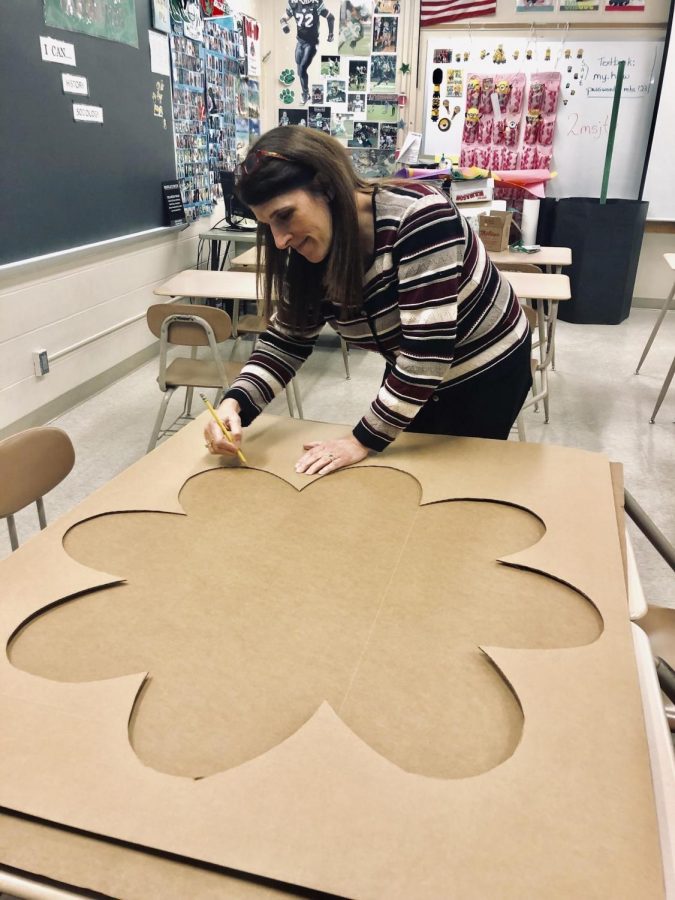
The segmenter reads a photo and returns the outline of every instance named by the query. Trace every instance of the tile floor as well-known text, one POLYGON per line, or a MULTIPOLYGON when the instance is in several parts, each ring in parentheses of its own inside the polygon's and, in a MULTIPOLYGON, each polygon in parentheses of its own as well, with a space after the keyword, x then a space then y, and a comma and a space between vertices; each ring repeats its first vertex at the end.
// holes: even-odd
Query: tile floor
MULTIPOLYGON (((551 403, 550 424, 544 424, 542 412, 525 411, 527 439, 599 451, 624 464, 626 486, 667 538, 675 544, 675 384, 667 397, 653 426, 648 421, 675 347, 675 312, 668 313, 638 377, 633 372, 657 315, 658 310, 634 309, 626 321, 616 326, 577 325, 559 322, 556 339, 558 364, 550 379, 551 403)), ((45 498, 47 517, 51 520, 70 509, 87 495, 139 458, 145 450, 160 397, 156 383, 157 361, 152 361, 51 422, 67 431, 76 447, 76 466, 68 478, 45 498)), ((359 351, 350 352, 351 379, 347 382, 336 337, 327 334, 298 377, 306 419, 353 423, 363 414, 378 387, 382 368, 379 357, 359 351)), ((648 602, 675 607, 675 579, 671 570, 635 527, 629 523, 643 589, 648 602)), ((38 529, 34 508, 22 511, 16 518, 20 541, 25 541, 38 529)), ((0 559, 10 553, 6 528, 0 525, 0 559)), ((268 411, 283 415, 288 414, 284 397, 277 398, 268 411)), ((182 404, 174 397, 169 411, 177 415, 182 404)), ((195 401, 195 410, 200 413, 201 400, 195 401)))

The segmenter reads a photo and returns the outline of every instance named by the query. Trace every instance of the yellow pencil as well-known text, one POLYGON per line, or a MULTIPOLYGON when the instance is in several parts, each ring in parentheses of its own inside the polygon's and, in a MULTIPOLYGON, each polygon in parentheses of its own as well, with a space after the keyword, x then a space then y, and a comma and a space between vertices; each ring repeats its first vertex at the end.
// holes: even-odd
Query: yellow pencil
MULTIPOLYGON (((232 437, 213 406, 208 399, 202 392, 200 396, 206 406, 214 419, 219 426, 223 434, 230 443, 234 443, 232 437)), ((247 464, 246 459, 240 449, 237 449, 237 457, 245 464, 247 464)))

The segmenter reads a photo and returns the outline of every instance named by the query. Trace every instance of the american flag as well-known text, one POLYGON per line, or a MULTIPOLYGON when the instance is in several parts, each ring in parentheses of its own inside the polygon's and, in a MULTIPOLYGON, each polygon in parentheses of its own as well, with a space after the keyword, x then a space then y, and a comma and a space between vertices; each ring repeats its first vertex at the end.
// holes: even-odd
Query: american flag
POLYGON ((496 14, 497 0, 421 0, 420 23, 422 27, 426 27, 453 22, 462 19, 496 14))

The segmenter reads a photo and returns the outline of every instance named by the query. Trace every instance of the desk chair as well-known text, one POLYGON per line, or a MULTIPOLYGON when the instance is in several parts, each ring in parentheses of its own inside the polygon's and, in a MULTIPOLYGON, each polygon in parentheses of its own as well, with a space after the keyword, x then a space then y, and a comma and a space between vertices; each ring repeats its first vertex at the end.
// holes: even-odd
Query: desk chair
MULTIPOLYGON (((672 288, 665 300, 650 335, 644 348, 634 374, 638 374, 643 363, 648 353, 656 335, 675 297, 675 282, 672 288)), ((675 253, 667 253, 663 255, 671 269, 675 271, 675 253)), ((652 422, 655 414, 655 412, 652 417, 652 422)))
MULTIPOLYGON (((551 318, 551 304, 546 304, 542 307, 543 315, 537 322, 537 338, 533 344, 534 349, 540 348, 540 358, 541 362, 550 350, 551 359, 550 360, 551 368, 555 370, 555 349, 553 341, 556 321, 551 318)), ((501 263, 496 266, 502 271, 520 272, 535 274, 543 274, 542 268, 534 264, 528 263, 501 263)), ((530 301, 524 305, 537 310, 537 304, 545 301, 530 301)))
POLYGON ((14 514, 31 503, 36 502, 40 528, 44 529, 47 524, 42 496, 58 485, 69 473, 73 467, 75 459, 73 446, 67 434, 60 429, 46 426, 32 428, 11 436, 0 442, 0 517, 7 519, 11 547, 14 552, 19 546, 14 514))
MULTIPOLYGON (((160 359, 158 383, 163 395, 146 452, 154 449, 160 437, 173 433, 179 429, 181 421, 193 418, 191 409, 194 387, 216 388, 215 406, 217 406, 232 380, 236 378, 244 363, 223 360, 217 345, 232 337, 232 323, 228 314, 220 308, 191 304, 162 304, 154 304, 147 310, 146 317, 149 329, 160 341, 160 359), (166 429, 162 427, 169 401, 179 387, 186 387, 186 396, 182 412, 166 429), (167 366, 167 352, 170 345, 190 348, 190 357, 177 357, 167 366), (199 346, 209 346, 210 358, 201 360, 196 356, 199 346)), ((295 382, 291 382, 299 417, 303 417, 301 403, 295 382)), ((286 395, 290 416, 295 413, 290 391, 287 386, 286 395)))

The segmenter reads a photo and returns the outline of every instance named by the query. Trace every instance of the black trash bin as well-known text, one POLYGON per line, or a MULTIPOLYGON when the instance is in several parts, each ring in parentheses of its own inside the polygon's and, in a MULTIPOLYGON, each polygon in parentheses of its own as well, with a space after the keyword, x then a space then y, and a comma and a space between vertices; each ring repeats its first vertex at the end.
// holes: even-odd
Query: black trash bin
POLYGON ((562 271, 570 276, 572 300, 559 304, 558 317, 566 322, 596 324, 618 324, 629 315, 648 206, 646 201, 612 199, 603 204, 592 198, 564 198, 557 201, 551 232, 550 245, 571 247, 573 264, 562 271))

